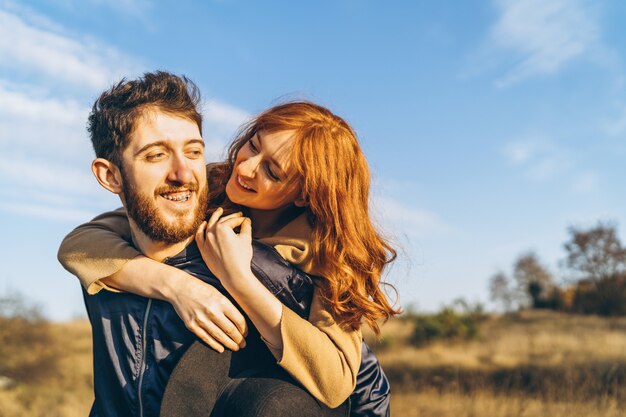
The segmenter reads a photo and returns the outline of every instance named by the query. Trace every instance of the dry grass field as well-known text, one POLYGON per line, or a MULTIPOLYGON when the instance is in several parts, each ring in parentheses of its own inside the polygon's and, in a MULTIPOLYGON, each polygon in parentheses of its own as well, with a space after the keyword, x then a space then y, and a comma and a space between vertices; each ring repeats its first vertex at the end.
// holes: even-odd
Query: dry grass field
POLYGON ((376 343, 370 334, 365 337, 372 343, 391 381, 394 390, 392 411, 399 416, 497 416, 501 417, 516 416, 617 416, 626 414, 626 318, 606 318, 570 315, 546 311, 528 311, 510 316, 487 318, 481 325, 480 335, 476 340, 459 342, 438 342, 419 349, 411 346, 407 341, 412 329, 410 321, 397 320, 384 325, 381 342, 376 343))
MULTIPOLYGON (((511 316, 487 318, 481 325, 480 336, 473 341, 437 343, 418 349, 406 343, 412 330, 410 321, 399 319, 384 325, 382 342, 375 343, 370 334, 365 335, 376 351, 392 383, 392 415, 403 417, 544 417, 609 417, 626 415, 626 318, 610 319, 536 311, 530 311, 511 316)), ((52 341, 49 348, 55 350, 61 365, 57 374, 38 381, 20 384, 12 389, 0 390, 0 417, 74 417, 87 415, 92 398, 91 363, 89 325, 85 321, 52 325, 52 341)))

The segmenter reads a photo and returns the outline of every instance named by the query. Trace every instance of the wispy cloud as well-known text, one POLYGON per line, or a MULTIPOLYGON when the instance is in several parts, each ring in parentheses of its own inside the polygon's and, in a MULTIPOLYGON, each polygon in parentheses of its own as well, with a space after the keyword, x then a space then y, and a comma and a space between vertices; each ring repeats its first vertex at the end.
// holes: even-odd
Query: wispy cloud
POLYGON ((454 229, 442 220, 437 214, 430 211, 409 206, 399 200, 387 196, 377 198, 372 202, 374 215, 379 218, 384 227, 394 230, 398 233, 413 237, 433 236, 448 233, 454 229))
MULTIPOLYGON (((92 39, 79 41, 79 37, 75 37, 49 27, 39 27, 32 23, 28 23, 26 18, 0 9, 0 54, 3 58, 0 62, 0 67, 16 70, 37 76, 44 76, 66 84, 98 90, 124 75, 134 72, 138 67, 134 60, 121 53, 114 48, 92 39)), ((83 35, 82 39, 88 38, 83 35)))
POLYGON ((247 112, 235 106, 213 99, 203 102, 203 134, 206 144, 205 154, 208 161, 213 161, 218 160, 224 157, 225 148, 241 125, 249 119, 251 115, 247 112))
POLYGON ((572 189, 578 193, 587 194, 597 190, 600 183, 600 176, 596 172, 590 171, 586 171, 581 173, 573 180, 572 189))
POLYGON ((6 203, 0 202, 0 209, 11 213, 23 216, 43 218, 49 220, 69 222, 76 224, 84 222, 94 217, 98 213, 96 212, 70 208, 62 206, 58 207, 47 205, 28 203, 6 203))
POLYGON ((623 105, 619 110, 617 115, 612 118, 605 121, 601 124, 601 128, 607 135, 612 136, 618 136, 626 133, 626 105, 623 105))
MULTIPOLYGON (((26 8, 9 1, 6 7, 0 6, 0 67, 2 74, 0 81, 0 191, 5 196, 11 196, 10 201, 0 204, 0 210, 62 221, 84 221, 93 214, 119 203, 114 196, 102 191, 90 172, 89 165, 94 156, 86 130, 86 123, 90 105, 94 95, 122 76, 133 77, 140 66, 123 52, 92 38, 87 34, 73 34, 61 25, 26 8)), ((203 104, 208 160, 215 160, 223 155, 223 150, 239 125, 249 117, 249 113, 214 98, 203 104)), ((147 1, 125 1, 117 4, 130 12, 134 7, 146 7, 147 1)), ((99 6, 99 0, 89 0, 99 6)))
POLYGON ((530 77, 554 74, 573 61, 585 55, 599 45, 600 31, 597 13, 590 3, 582 0, 496 0, 495 4, 499 13, 499 17, 492 28, 488 42, 488 49, 495 54, 510 54, 509 58, 516 63, 495 81, 498 87, 505 87, 530 77))
POLYGON ((540 135, 531 135, 531 136, 509 142, 503 147, 502 151, 509 163, 522 169, 527 178, 539 182, 545 181, 553 178, 568 170, 572 165, 572 158, 566 150, 556 145, 548 139, 540 135))

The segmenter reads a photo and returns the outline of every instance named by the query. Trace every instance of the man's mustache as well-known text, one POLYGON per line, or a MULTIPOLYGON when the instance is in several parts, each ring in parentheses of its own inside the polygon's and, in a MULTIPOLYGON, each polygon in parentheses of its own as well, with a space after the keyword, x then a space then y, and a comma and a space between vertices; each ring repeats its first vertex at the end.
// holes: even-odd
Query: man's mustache
POLYGON ((176 186, 169 185, 161 186, 154 192, 158 195, 166 193, 172 193, 188 191, 198 191, 199 187, 198 183, 194 181, 189 183, 176 186))

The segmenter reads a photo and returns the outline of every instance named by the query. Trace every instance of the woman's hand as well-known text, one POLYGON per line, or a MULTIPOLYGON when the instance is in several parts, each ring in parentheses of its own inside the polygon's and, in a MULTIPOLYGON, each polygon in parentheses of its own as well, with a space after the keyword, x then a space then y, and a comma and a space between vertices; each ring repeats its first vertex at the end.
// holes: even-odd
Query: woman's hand
POLYGON ((235 213, 221 218, 223 210, 219 207, 212 215, 209 220, 200 226, 196 234, 196 241, 205 262, 209 268, 224 285, 239 277, 251 275, 252 245, 252 238, 251 221, 240 213, 235 213), (239 234, 233 230, 240 226, 239 234))

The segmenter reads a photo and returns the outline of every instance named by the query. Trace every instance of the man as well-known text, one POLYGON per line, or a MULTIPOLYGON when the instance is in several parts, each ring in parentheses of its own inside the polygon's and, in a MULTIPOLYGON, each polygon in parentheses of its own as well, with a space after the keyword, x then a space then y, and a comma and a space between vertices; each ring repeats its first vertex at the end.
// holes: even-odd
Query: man
MULTIPOLYGON (((133 244, 146 256, 184 270, 211 285, 202 287, 215 291, 209 294, 219 306, 227 335, 220 343, 235 349, 242 343, 246 325, 244 318, 230 301, 215 289, 223 290, 219 282, 205 266, 193 241, 196 230, 205 218, 207 202, 207 184, 200 115, 197 109, 199 98, 197 88, 187 79, 163 72, 147 73, 141 79, 129 81, 123 80, 101 95, 94 105, 89 118, 89 130, 97 158, 92 162, 92 171, 103 187, 119 196, 129 217, 133 244)), ((111 291, 100 291, 91 296, 84 289, 84 298, 93 332, 95 401, 89 416, 158 416, 165 387, 176 364, 196 338, 178 316, 171 304, 158 299, 111 291)), ((274 359, 252 327, 246 349, 242 350, 226 368, 232 376, 259 364, 276 364, 274 359)), ((274 262, 277 255, 269 248, 255 244, 255 262, 274 262)), ((291 267, 283 260, 282 269, 289 269, 285 276, 297 274, 310 284, 310 278, 291 267)), ((114 285, 114 281, 100 280, 97 285, 114 285)), ((312 291, 299 293, 301 297, 310 298, 312 291)))

